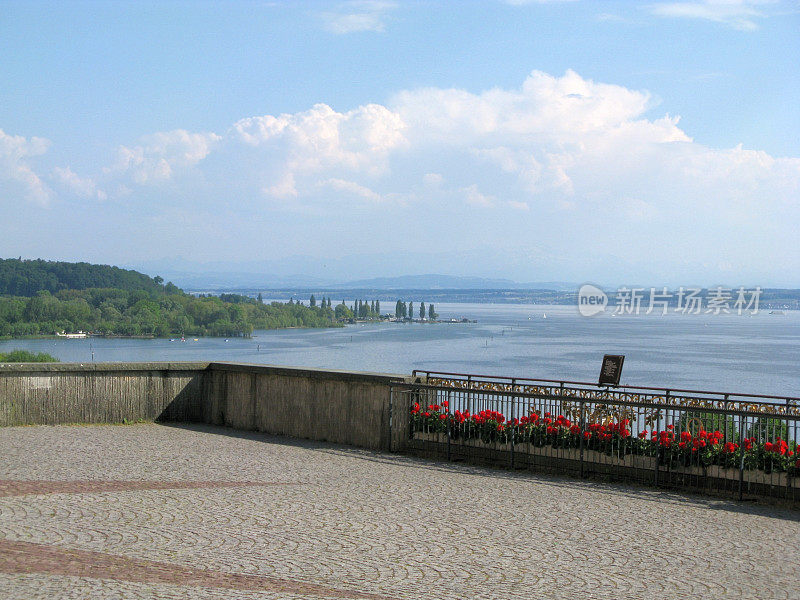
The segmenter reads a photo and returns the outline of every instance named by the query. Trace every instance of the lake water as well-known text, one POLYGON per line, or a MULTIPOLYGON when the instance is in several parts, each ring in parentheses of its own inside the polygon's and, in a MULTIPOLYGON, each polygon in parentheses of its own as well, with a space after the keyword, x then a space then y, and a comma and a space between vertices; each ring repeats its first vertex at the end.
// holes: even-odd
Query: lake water
POLYGON ((83 340, 12 340, 0 342, 0 352, 18 348, 50 353, 65 362, 92 362, 115 361, 225 361, 409 374, 412 369, 422 369, 537 378, 597 381, 603 354, 625 354, 622 384, 800 396, 800 311, 787 311, 782 316, 761 312, 755 315, 600 315, 588 318, 579 315, 575 306, 472 304, 436 304, 440 318, 465 317, 479 321, 471 324, 358 324, 338 329, 256 331, 252 339, 189 338, 184 342, 165 339, 143 340, 94 338, 83 340))

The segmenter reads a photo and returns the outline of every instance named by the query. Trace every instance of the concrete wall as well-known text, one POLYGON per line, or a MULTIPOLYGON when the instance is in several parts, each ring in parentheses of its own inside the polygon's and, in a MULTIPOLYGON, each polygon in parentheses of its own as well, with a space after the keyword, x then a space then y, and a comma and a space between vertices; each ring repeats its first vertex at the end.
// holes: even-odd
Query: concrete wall
POLYGON ((204 418, 205 422, 302 438, 333 442, 374 449, 390 449, 389 419, 390 383, 403 381, 403 376, 285 367, 213 363, 209 369, 211 376, 211 400, 204 418))
POLYGON ((82 423, 118 423, 124 420, 157 420, 200 421, 207 401, 206 376, 207 363, 139 363, 47 364, 0 364, 0 426, 43 424, 82 423))
POLYGON ((296 437, 347 444, 374 449, 400 448, 390 438, 390 383, 403 381, 403 376, 300 368, 222 363, 150 363, 43 364, 0 364, 0 426, 73 423, 117 423, 126 420, 158 420, 209 423, 296 437))

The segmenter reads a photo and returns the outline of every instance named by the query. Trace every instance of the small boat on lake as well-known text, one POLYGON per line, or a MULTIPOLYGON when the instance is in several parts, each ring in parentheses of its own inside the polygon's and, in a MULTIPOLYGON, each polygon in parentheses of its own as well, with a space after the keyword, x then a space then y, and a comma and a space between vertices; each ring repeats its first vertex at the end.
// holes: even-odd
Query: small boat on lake
POLYGON ((61 337, 67 339, 83 339, 88 337, 88 333, 80 331, 73 333, 66 333, 62 331, 61 333, 56 333, 57 337, 61 337))

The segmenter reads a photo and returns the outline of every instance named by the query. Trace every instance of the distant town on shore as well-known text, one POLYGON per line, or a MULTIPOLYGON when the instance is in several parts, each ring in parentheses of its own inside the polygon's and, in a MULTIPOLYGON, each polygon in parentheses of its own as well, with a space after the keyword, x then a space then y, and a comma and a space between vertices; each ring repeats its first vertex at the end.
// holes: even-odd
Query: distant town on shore
MULTIPOLYGON (((338 288, 253 288, 184 290, 158 276, 151 277, 140 272, 113 266, 16 258, 0 260, 0 337, 52 336, 83 337, 90 335, 134 337, 209 336, 229 337, 250 336, 257 329, 340 327, 349 323, 372 321, 440 323, 435 307, 439 303, 483 303, 577 305, 577 289, 447 289, 391 288, 391 277, 380 282, 388 287, 338 288), (336 305, 332 298, 343 298, 336 305)), ((760 309, 774 311, 800 309, 800 290, 764 289, 760 291, 760 309)), ((614 307, 614 291, 608 289, 609 305, 614 307)), ((709 298, 714 289, 700 291, 700 297, 709 298)))
MULTIPOLYGON (((387 289, 373 288, 346 288, 333 290, 324 288, 281 288, 271 289, 241 288, 209 290, 194 290, 189 293, 209 293, 217 295, 224 293, 233 293, 253 297, 260 293, 265 298, 283 301, 306 298, 313 294, 349 298, 368 297, 383 301, 393 301, 399 297, 409 299, 416 302, 453 303, 537 304, 542 305, 567 305, 578 306, 578 285, 574 289, 566 290, 526 289, 454 289, 396 288, 387 289)), ((800 289, 778 289, 766 288, 761 290, 759 308, 766 310, 800 310, 800 289)), ((609 299, 609 306, 615 306, 617 289, 606 289, 609 299)), ((713 288, 700 290, 699 297, 705 300, 714 292, 713 288)), ((677 293, 674 293, 667 305, 674 307, 677 303, 677 293)), ((646 292, 650 292, 649 288, 642 288, 646 292)))

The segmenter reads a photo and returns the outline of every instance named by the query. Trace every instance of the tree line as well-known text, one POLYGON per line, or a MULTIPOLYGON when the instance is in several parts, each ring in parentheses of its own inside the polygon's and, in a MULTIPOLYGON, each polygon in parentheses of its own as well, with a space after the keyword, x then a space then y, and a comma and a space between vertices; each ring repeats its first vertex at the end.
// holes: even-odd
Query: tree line
MULTIPOLYGON (((381 314, 380 300, 366 300, 356 299, 349 307, 343 300, 333 308, 330 297, 323 297, 321 303, 322 308, 332 309, 334 313, 334 318, 338 321, 391 319, 391 313, 381 314)), ((439 318, 432 303, 427 306, 421 301, 416 313, 413 302, 407 303, 401 300, 396 301, 394 316, 396 320, 412 319, 427 319, 432 321, 439 318)), ((309 305, 313 307, 317 306, 317 299, 313 293, 309 299, 309 305)))
MULTIPOLYGON (((321 303, 322 308, 333 312, 334 319, 340 322, 344 322, 354 320, 377 320, 381 318, 380 300, 375 300, 370 301, 358 299, 354 301, 350 307, 343 301, 335 306, 332 305, 332 301, 330 297, 323 297, 321 303)), ((312 294, 309 300, 309 305, 312 307, 316 306, 316 297, 312 294)))
POLYGON ((400 319, 413 319, 417 318, 421 320, 427 319, 432 321, 437 319, 439 315, 435 311, 434 304, 429 304, 426 311, 425 302, 420 302, 420 303, 417 315, 415 318, 414 303, 410 301, 407 305, 404 301, 398 300, 395 307, 395 318, 400 319))
POLYGON ((112 288, 90 288, 83 290, 62 290, 53 295, 48 291, 41 291, 33 297, 0 297, 0 336, 11 337, 38 335, 52 335, 59 332, 84 331, 107 335, 167 337, 173 335, 215 336, 230 337, 251 335, 254 329, 272 329, 294 327, 329 327, 338 325, 330 308, 304 306, 298 303, 262 303, 249 297, 225 294, 225 299, 213 296, 194 296, 181 292, 176 294, 150 293, 144 290, 130 291, 112 288))
MULTIPOLYGON (((253 330, 295 327, 329 327, 353 320, 375 320, 391 317, 381 314, 380 300, 356 300, 349 306, 343 301, 334 307, 330 297, 323 297, 320 302, 312 293, 307 306, 290 298, 288 303, 273 302, 265 305, 261 294, 256 298, 235 294, 192 296, 159 276, 151 277, 139 272, 111 266, 18 258, 0 260, 0 337, 32 336, 81 331, 103 335, 167 337, 173 335, 218 336, 250 336, 253 330)), ((398 300, 395 309, 396 319, 415 319, 414 305, 398 300)), ((434 320, 437 316, 433 306, 420 303, 418 318, 434 320)))

